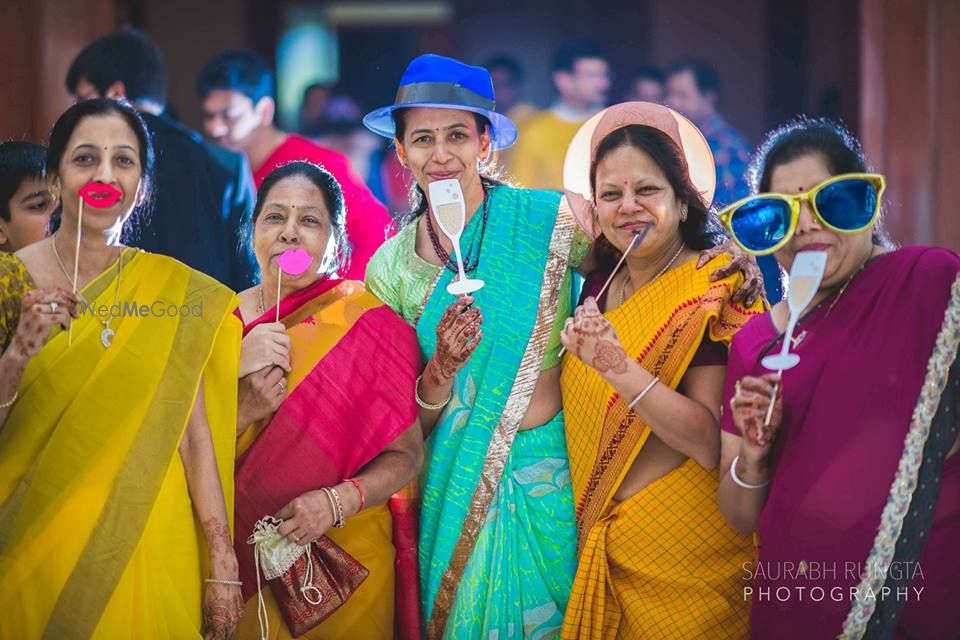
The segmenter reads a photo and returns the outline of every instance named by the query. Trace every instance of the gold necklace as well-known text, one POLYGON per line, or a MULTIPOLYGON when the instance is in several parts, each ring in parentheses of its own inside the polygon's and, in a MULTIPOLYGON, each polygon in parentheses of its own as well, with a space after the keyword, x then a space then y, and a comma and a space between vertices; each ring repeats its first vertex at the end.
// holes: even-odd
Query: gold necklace
MULTIPOLYGON (((681 245, 677 251, 663 269, 662 269, 646 284, 648 285, 653 283, 669 269, 674 263, 682 252, 685 246, 682 242, 681 245)), ((628 268, 626 276, 621 284, 620 291, 620 301, 618 306, 622 306, 626 299, 626 288, 627 284, 631 279, 628 266, 628 268)))
MULTIPOLYGON (((112 316, 106 322, 102 319, 92 310, 92 306, 78 290, 77 294, 86 306, 87 310, 93 312, 96 319, 105 327, 101 333, 101 342, 104 348, 109 348, 115 335, 110 325, 112 321, 112 316)), ((72 280, 60 256, 56 246, 56 233, 51 239, 51 243, 54 255, 61 271, 68 282, 72 284, 72 280)), ((113 307, 117 305, 121 282, 124 250, 122 247, 117 262, 118 266, 117 273, 117 282, 113 307)))

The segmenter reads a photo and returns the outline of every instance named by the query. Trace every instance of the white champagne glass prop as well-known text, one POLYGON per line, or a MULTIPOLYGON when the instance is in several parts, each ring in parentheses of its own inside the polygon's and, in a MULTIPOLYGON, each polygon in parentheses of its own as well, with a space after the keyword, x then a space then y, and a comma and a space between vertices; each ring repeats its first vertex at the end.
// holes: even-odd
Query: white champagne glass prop
POLYGON ((461 186, 457 179, 447 179, 429 183, 429 200, 435 217, 442 232, 451 240, 458 268, 458 278, 452 281, 446 288, 449 293, 460 296, 470 294, 480 289, 485 285, 482 280, 468 278, 465 272, 461 253, 460 240, 466 224, 466 214, 464 198, 461 186))
POLYGON ((826 252, 814 251, 804 251, 796 255, 791 269, 788 292, 789 318, 780 353, 763 357, 762 364, 766 369, 781 371, 792 368, 799 363, 800 358, 797 354, 789 353, 794 330, 804 309, 808 306, 818 290, 825 268, 827 257, 826 252))
MULTIPOLYGON (((790 314, 780 353, 764 357, 761 363, 765 368, 777 371, 779 375, 785 370, 792 368, 800 362, 800 356, 794 353, 788 353, 793 341, 793 333, 803 311, 809 305, 819 288, 826 264, 827 256, 825 252, 815 251, 805 251, 797 254, 791 268, 787 302, 790 314)), ((771 400, 766 413, 763 426, 768 427, 773 413, 779 388, 779 381, 774 387, 771 400)), ((762 427, 759 434, 763 435, 762 427)))

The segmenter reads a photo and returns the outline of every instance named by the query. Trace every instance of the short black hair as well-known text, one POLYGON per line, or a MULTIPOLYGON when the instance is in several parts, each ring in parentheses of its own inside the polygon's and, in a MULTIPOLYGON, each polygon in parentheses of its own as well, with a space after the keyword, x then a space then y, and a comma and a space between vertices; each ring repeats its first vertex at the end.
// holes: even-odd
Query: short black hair
POLYGON ((148 100, 164 108, 166 101, 166 71, 159 50, 145 34, 131 27, 125 27, 119 31, 98 39, 83 49, 70 66, 66 79, 66 88, 74 95, 81 79, 88 80, 97 90, 104 98, 109 87, 118 81, 123 82, 125 89, 125 97, 132 102, 148 100))
MULTIPOLYGON (((748 169, 747 176, 753 193, 769 192, 773 173, 777 167, 791 162, 804 156, 815 155, 823 159, 831 176, 852 173, 871 173, 873 169, 868 162, 858 139, 840 122, 826 118, 807 118, 801 116, 785 123, 769 132, 757 150, 748 169)), ((880 216, 873 229, 873 242, 879 246, 894 247, 883 227, 884 211, 882 206, 880 216)))
MULTIPOLYGON (((346 228, 346 209, 341 186, 331 173, 319 165, 306 161, 292 161, 275 168, 262 182, 258 190, 256 202, 250 225, 251 229, 255 226, 268 195, 272 188, 285 179, 295 177, 302 177, 308 179, 320 190, 329 213, 334 236, 334 246, 335 254, 331 262, 326 265, 328 273, 335 273, 343 270, 349 266, 351 251, 351 247, 346 228)), ((252 232, 250 236, 252 243, 252 232)))
POLYGON ((11 219, 10 202, 16 192, 24 181, 31 178, 45 178, 45 170, 46 148, 41 145, 25 141, 9 141, 0 143, 0 218, 9 222, 11 219))
POLYGON ((265 97, 275 98, 274 77, 271 69, 263 58, 257 53, 248 49, 223 51, 209 60, 199 73, 196 82, 196 86, 199 97, 204 100, 212 91, 219 90, 236 91, 246 96, 255 104, 265 97))
POLYGON ((505 54, 501 54, 488 59, 482 66, 489 71, 496 69, 503 69, 507 71, 510 76, 512 84, 521 84, 525 79, 525 74, 522 67, 516 58, 505 54))
POLYGON ((577 61, 585 59, 598 59, 607 60, 607 56, 604 50, 598 43, 588 40, 579 40, 564 42, 554 55, 551 68, 553 72, 562 71, 572 73, 577 61))
POLYGON ((684 58, 674 63, 669 69, 667 75, 668 77, 688 71, 693 75, 698 90, 702 95, 713 91, 719 98, 720 92, 720 81, 716 69, 710 64, 704 60, 693 58, 684 58))
POLYGON ((630 79, 634 82, 640 80, 649 80, 654 81, 662 85, 665 83, 666 77, 663 71, 653 66, 646 65, 636 68, 630 79))
POLYGON ((771 130, 756 151, 747 175, 755 192, 769 192, 772 173, 777 167, 808 155, 819 155, 824 161, 831 175, 851 173, 865 173, 871 170, 866 161, 861 145, 854 135, 840 123, 824 118, 814 119, 799 117, 771 130))

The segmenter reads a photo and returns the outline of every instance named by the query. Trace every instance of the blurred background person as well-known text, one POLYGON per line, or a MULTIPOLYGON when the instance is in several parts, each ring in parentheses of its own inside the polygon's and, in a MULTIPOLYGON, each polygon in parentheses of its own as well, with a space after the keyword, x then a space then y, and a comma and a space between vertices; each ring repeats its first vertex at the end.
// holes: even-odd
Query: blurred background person
MULTIPOLYGON (((668 69, 666 85, 666 99, 668 106, 681 112, 693 121, 703 133, 714 155, 717 175, 715 206, 718 210, 748 195, 747 169, 750 161, 751 149, 743 136, 734 129, 718 112, 720 97, 720 81, 716 70, 706 61, 689 58, 678 61, 668 69)), ((782 298, 781 271, 772 256, 760 256, 757 261, 763 273, 767 298, 772 305, 782 298)))
POLYGON ((652 66, 641 66, 634 72, 629 80, 623 101, 639 101, 663 104, 665 93, 665 74, 659 69, 652 66))
POLYGON ((51 215, 57 204, 49 189, 45 177, 46 148, 41 145, 24 141, 0 142, 0 251, 15 252, 46 237, 51 215))
POLYGON ((206 143, 197 133, 187 129, 165 114, 167 75, 159 50, 142 32, 126 28, 97 40, 81 51, 70 67, 66 77, 67 90, 79 100, 101 97, 127 99, 140 112, 152 135, 157 158, 154 208, 148 225, 129 224, 125 241, 132 246, 172 257, 215 278, 235 290, 244 290, 255 282, 258 274, 255 259, 241 241, 241 231, 249 220, 253 208, 254 192, 249 166, 243 156, 206 143))
POLYGON ((327 103, 323 114, 324 126, 313 139, 321 146, 337 151, 345 155, 358 175, 371 189, 378 198, 383 199, 372 184, 379 180, 378 169, 372 163, 373 156, 382 146, 381 139, 362 126, 363 112, 354 99, 344 93, 334 93, 327 103))
POLYGON ((321 166, 333 174, 342 188, 347 212, 347 234, 352 247, 352 260, 339 274, 346 279, 363 280, 367 262, 384 240, 391 221, 386 209, 357 174, 344 154, 319 145, 299 135, 287 133, 274 124, 276 102, 273 73, 261 56, 250 50, 226 50, 212 57, 198 74, 196 85, 202 105, 205 132, 213 142, 246 155, 254 172, 254 181, 258 187, 275 168, 292 161, 305 160, 321 166))
POLYGON ((329 85, 322 83, 312 83, 304 90, 299 121, 299 131, 304 137, 312 138, 322 135, 324 129, 326 109, 331 95, 331 89, 329 85))
POLYGON ((559 190, 563 187, 562 170, 565 151, 582 123, 606 105, 610 84, 610 68, 604 52, 597 44, 590 42, 570 42, 563 45, 554 56, 552 79, 559 97, 557 102, 549 109, 529 119, 526 126, 520 128, 520 133, 511 164, 505 167, 521 186, 529 188, 559 190))
MULTIPOLYGON (((524 100, 524 94, 525 74, 520 64, 514 57, 504 54, 500 54, 489 59, 482 65, 490 71, 495 93, 501 111, 505 114, 521 129, 538 111, 535 105, 524 100)), ((515 147, 496 151, 497 163, 501 166, 509 166, 512 162, 514 155, 515 147)))

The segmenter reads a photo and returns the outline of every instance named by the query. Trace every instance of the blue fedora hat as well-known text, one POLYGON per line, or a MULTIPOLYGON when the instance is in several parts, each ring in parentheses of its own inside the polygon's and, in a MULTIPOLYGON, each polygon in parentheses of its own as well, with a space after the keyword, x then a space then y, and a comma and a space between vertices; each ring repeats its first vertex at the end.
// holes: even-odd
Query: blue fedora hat
POLYGON ((483 67, 468 65, 456 59, 434 54, 424 54, 410 62, 401 80, 394 104, 374 110, 364 117, 363 122, 368 129, 384 137, 393 138, 395 134, 395 125, 391 114, 398 109, 418 107, 441 108, 470 111, 485 116, 491 122, 491 143, 494 149, 501 149, 511 146, 517 139, 517 128, 509 118, 495 111, 495 100, 492 81, 489 71, 483 67))

